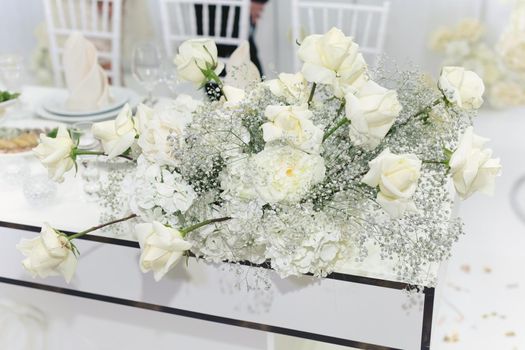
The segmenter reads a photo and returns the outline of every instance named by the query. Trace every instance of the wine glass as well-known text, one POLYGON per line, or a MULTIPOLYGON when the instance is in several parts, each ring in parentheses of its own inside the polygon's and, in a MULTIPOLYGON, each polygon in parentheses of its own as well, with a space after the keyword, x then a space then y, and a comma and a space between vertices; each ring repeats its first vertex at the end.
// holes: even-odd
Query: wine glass
POLYGON ((147 104, 153 105, 154 102, 152 92, 156 85, 160 82, 161 78, 160 70, 162 61, 159 48, 153 43, 144 43, 136 46, 133 51, 132 64, 132 72, 135 78, 147 90, 147 98, 144 102, 147 104))
POLYGON ((0 56, 0 81, 4 84, 6 89, 10 90, 12 92, 20 88, 20 82, 22 71, 23 60, 21 56, 14 54, 4 54, 0 56))
POLYGON ((177 96, 177 88, 179 84, 179 81, 175 64, 174 64, 172 59, 167 59, 163 61, 161 68, 162 79, 164 83, 168 88, 173 96, 177 96))

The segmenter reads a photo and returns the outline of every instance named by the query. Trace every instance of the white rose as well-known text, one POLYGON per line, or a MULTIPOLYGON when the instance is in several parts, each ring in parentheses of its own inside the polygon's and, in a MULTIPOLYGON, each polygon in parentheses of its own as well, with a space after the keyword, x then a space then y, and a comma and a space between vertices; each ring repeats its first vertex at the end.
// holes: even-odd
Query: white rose
POLYGON ((319 127, 315 126, 311 120, 312 112, 307 109, 307 104, 300 106, 283 106, 271 105, 266 108, 265 115, 270 121, 262 125, 263 135, 264 142, 270 142, 276 140, 284 140, 290 144, 297 147, 306 152, 311 153, 318 153, 323 139, 323 132, 319 127))
POLYGON ((301 44, 298 51, 298 56, 304 63, 302 69, 302 73, 307 81, 324 84, 328 84, 333 86, 335 96, 341 98, 344 96, 344 91, 348 89, 357 89, 368 79, 366 63, 362 55, 358 50, 358 45, 354 43, 351 37, 346 37, 343 32, 335 28, 333 28, 324 35, 311 35, 305 38, 301 44))
POLYGON ((177 160, 173 156, 174 145, 182 146, 184 142, 185 129, 192 120, 192 114, 198 107, 201 104, 187 95, 179 95, 176 99, 157 108, 147 113, 147 118, 141 118, 138 109, 136 116, 138 126, 139 124, 140 135, 137 142, 142 151, 142 153, 149 161, 158 163, 160 165, 177 165, 177 160), (146 125, 140 120, 146 119, 148 125, 146 125))
POLYGON ((381 141, 387 134, 402 109, 402 107, 398 100, 396 91, 387 89, 370 80, 361 88, 357 94, 347 94, 345 98, 346 102, 345 108, 347 118, 351 121, 350 128, 350 139, 357 145, 361 145, 368 149, 373 149, 378 146, 381 141))
POLYGON ((133 119, 136 126, 136 131, 140 134, 145 131, 148 127, 149 123, 153 120, 154 113, 154 109, 151 108, 142 103, 137 106, 137 108, 136 113, 133 119))
POLYGON ((438 86, 446 98, 450 103, 455 104, 461 108, 469 110, 470 109, 477 109, 482 105, 483 101, 482 96, 485 88, 482 80, 475 72, 466 70, 462 67, 447 66, 443 68, 438 82, 438 86))
POLYGON ((224 101, 224 106, 227 107, 233 107, 241 103, 244 99, 246 95, 244 91, 244 90, 227 85, 226 85, 222 88, 224 95, 224 96, 220 99, 224 101))
POLYGON ((33 151, 40 161, 48 170, 49 176, 55 181, 61 182, 64 180, 63 175, 73 167, 75 163, 71 156, 72 151, 75 147, 74 143, 69 134, 65 126, 60 125, 57 134, 55 138, 49 137, 44 134, 40 134, 40 141, 37 147, 34 148, 33 151))
POLYGON ((491 158, 493 152, 489 149, 483 149, 484 144, 489 140, 476 135, 473 131, 473 127, 469 127, 465 132, 461 139, 458 147, 452 155, 449 164, 451 173, 456 190, 462 199, 465 199, 477 191, 487 194, 492 194, 494 190, 495 177, 499 175, 501 171, 500 160, 491 158))
POLYGON ((71 243, 65 235, 56 231, 49 224, 44 223, 39 236, 32 239, 22 239, 17 248, 20 252, 26 256, 22 263, 25 269, 31 273, 33 277, 37 276, 44 278, 49 276, 62 275, 69 284, 75 272, 77 264, 77 259, 73 251, 73 247, 71 243))
POLYGON ((155 221, 151 223, 140 223, 135 226, 135 232, 142 252, 140 258, 140 265, 141 271, 145 273, 149 271, 153 271, 155 280, 158 281, 170 270, 171 270, 182 256, 184 252, 191 248, 191 243, 184 240, 181 232, 173 228, 164 225, 155 221))
POLYGON ((218 61, 216 42, 210 39, 191 39, 182 43, 179 47, 179 53, 175 56, 174 62, 177 67, 177 71, 180 78, 198 84, 202 84, 206 82, 206 78, 202 71, 203 70, 211 69, 218 75, 224 68, 224 64, 218 61))
POLYGON ((324 160, 321 156, 309 154, 295 148, 288 146, 281 147, 275 146, 266 148, 252 158, 255 182, 254 187, 259 197, 267 203, 275 203, 279 202, 294 203, 300 201, 312 186, 323 181, 325 174, 325 167, 324 160))
POLYGON ((294 74, 284 73, 279 74, 278 79, 274 79, 266 81, 265 84, 275 96, 281 97, 285 98, 287 102, 291 104, 298 103, 306 103, 309 96, 309 92, 307 82, 301 72, 299 72, 294 74))
POLYGON ((132 117, 131 110, 127 103, 120 112, 115 120, 111 120, 97 123, 93 123, 92 130, 93 135, 101 141, 103 148, 109 159, 116 157, 122 154, 133 145, 137 134, 132 117))
POLYGON ((417 188, 417 184, 420 177, 421 162, 414 154, 404 154, 398 155, 394 154, 387 148, 373 160, 369 164, 370 169, 367 174, 363 177, 362 182, 372 187, 379 187, 379 191, 377 197, 377 201, 392 218, 400 218, 406 210, 415 211, 415 205, 411 199, 417 188))
POLYGON ((171 129, 165 125, 157 118, 150 122, 149 127, 142 131, 137 142, 142 151, 142 155, 152 162, 156 162, 160 165, 174 165, 176 162, 171 153, 173 147, 170 141, 170 137, 172 133, 171 129))

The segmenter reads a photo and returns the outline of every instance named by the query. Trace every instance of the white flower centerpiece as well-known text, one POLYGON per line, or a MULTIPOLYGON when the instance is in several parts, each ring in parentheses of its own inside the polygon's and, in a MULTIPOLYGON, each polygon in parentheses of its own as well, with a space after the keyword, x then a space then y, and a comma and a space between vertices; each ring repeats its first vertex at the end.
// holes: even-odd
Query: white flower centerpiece
POLYGON ((68 236, 46 225, 40 238, 33 243, 24 242, 19 247, 27 257, 23 265, 36 276, 63 273, 69 282, 78 261, 72 240, 114 223, 135 220, 135 234, 142 250, 139 265, 143 272, 153 271, 156 280, 162 278, 182 256, 191 254, 209 261, 268 263, 283 277, 308 273, 323 277, 332 272, 341 261, 365 259, 371 241, 377 245, 385 259, 394 259, 399 276, 413 284, 424 283, 420 272, 429 264, 447 259, 453 242, 462 234, 461 221, 453 216, 454 187, 461 198, 468 198, 474 191, 490 192, 500 169, 499 160, 491 158, 490 150, 482 149, 486 140, 475 135, 470 127, 472 117, 483 101, 484 84, 476 74, 459 67, 444 67, 438 83, 431 87, 417 74, 399 74, 394 81, 372 76, 357 44, 335 27, 325 34, 306 37, 299 49, 299 57, 304 63, 302 70, 294 74, 282 73, 276 80, 252 82, 243 88, 225 85, 219 77, 224 65, 218 61, 215 44, 208 40, 191 40, 181 45, 179 54, 175 59, 180 76, 206 89, 207 101, 196 101, 187 96, 178 97, 168 109, 158 110, 139 105, 135 116, 127 106, 115 120, 95 124, 92 131, 102 142, 103 150, 95 152, 78 149, 62 128, 55 137, 42 136, 42 143, 34 150, 55 180, 60 180, 65 172, 71 170, 79 155, 94 154, 125 158, 134 164, 123 186, 114 190, 127 196, 128 212, 123 218, 68 236))

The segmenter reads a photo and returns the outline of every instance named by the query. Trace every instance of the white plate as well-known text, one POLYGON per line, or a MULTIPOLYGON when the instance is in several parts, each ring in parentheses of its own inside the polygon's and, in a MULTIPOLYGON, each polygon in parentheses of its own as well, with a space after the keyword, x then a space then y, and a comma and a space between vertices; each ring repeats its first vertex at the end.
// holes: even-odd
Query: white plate
POLYGON ((46 100, 43 104, 43 106, 46 111, 56 115, 69 116, 84 116, 105 113, 116 109, 123 106, 130 98, 128 89, 116 87, 110 87, 110 96, 112 97, 112 101, 108 105, 91 110, 72 110, 67 108, 65 104, 69 94, 68 90, 60 90, 55 92, 50 96, 46 100))
MULTIPOLYGON (((21 120, 13 120, 7 121, 0 125, 0 128, 9 127, 26 129, 24 128, 36 128, 47 129, 51 130, 63 124, 56 122, 41 120, 29 119, 25 120, 23 119, 21 120)), ((33 155, 32 150, 28 150, 23 152, 13 153, 0 153, 0 158, 5 158, 20 157, 31 156, 33 155)))
POLYGON ((36 113, 38 116, 44 119, 62 122, 69 123, 84 121, 89 121, 91 122, 104 120, 114 118, 117 116, 120 111, 119 109, 97 114, 89 115, 71 116, 67 116, 54 114, 48 111, 42 106, 37 108, 36 113))
MULTIPOLYGON (((102 113, 90 115, 70 116, 57 115, 48 111, 42 106, 38 106, 34 112, 41 118, 51 120, 68 123, 73 123, 83 121, 92 122, 110 119, 116 117, 121 109, 117 109, 110 111, 102 113)), ((141 97, 134 91, 130 89, 122 88, 118 88, 127 92, 129 98, 128 102, 132 108, 139 104, 141 101, 141 97)))

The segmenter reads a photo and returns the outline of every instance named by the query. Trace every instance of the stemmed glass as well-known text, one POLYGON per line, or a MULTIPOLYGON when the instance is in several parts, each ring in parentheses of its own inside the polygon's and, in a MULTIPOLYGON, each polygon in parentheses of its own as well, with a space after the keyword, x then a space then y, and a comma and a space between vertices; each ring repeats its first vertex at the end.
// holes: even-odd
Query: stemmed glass
POLYGON ((6 88, 12 92, 20 88, 20 81, 22 70, 22 62, 23 60, 21 56, 13 54, 4 54, 0 56, 0 81, 4 84, 6 88))
POLYGON ((167 59, 163 61, 161 68, 162 79, 164 83, 168 88, 173 96, 177 96, 177 89, 179 82, 177 74, 176 67, 172 59, 167 59))
POLYGON ((160 71, 162 60, 161 54, 159 48, 153 43, 144 43, 136 46, 133 51, 132 64, 132 72, 135 78, 147 90, 147 98, 144 102, 147 104, 154 105, 153 93, 155 86, 161 81, 161 73, 160 71))

